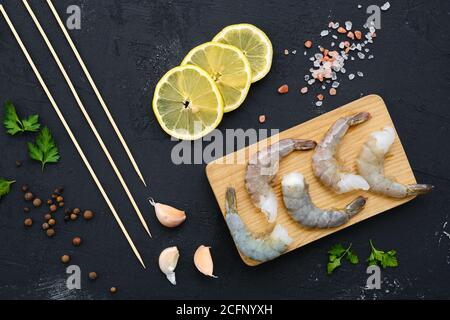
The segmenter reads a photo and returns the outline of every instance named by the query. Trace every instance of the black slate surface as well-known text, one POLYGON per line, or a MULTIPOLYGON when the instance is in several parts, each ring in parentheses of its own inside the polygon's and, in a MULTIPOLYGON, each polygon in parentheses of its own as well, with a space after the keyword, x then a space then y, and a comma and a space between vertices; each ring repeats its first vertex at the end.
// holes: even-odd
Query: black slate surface
POLYGON ((343 80, 337 95, 318 108, 313 105, 311 95, 302 96, 297 92, 311 63, 303 55, 303 40, 321 41, 318 35, 330 21, 352 20, 355 25, 361 25, 365 19, 364 8, 373 3, 382 5, 384 1, 95 1, 57 1, 56 7, 63 17, 68 5, 76 4, 82 7, 82 29, 70 32, 139 163, 149 184, 147 189, 140 183, 79 66, 45 2, 33 0, 31 4, 66 66, 71 77, 131 188, 151 227, 154 239, 147 237, 112 170, 80 112, 64 80, 21 1, 2 1, 106 188, 148 265, 147 271, 142 269, 133 255, 20 50, 4 20, 0 18, 0 100, 12 99, 21 114, 39 113, 42 123, 49 126, 58 143, 62 158, 58 165, 49 165, 42 174, 39 164, 28 159, 26 145, 34 135, 12 137, 0 130, 0 176, 17 180, 10 194, 0 201, 0 299, 78 299, 83 298, 110 299, 109 287, 115 285, 120 291, 112 298, 135 299, 287 298, 342 299, 449 298, 450 292, 449 188, 450 56, 449 1, 391 1, 392 8, 382 15, 382 26, 371 52, 376 58, 369 61, 356 61, 346 69, 353 71, 362 70, 365 76, 351 81, 343 80), (377 93, 385 99, 418 181, 432 183, 437 187, 433 193, 323 239, 274 261, 255 268, 245 266, 240 259, 214 199, 204 172, 205 165, 172 165, 170 155, 175 143, 159 128, 150 106, 155 85, 164 72, 177 65, 191 48, 210 39, 224 26, 242 22, 254 23, 269 35, 274 47, 273 67, 268 76, 253 86, 243 108, 225 116, 220 128, 267 128, 286 129, 366 94, 377 93), (94 221, 64 224, 60 212, 55 237, 49 240, 40 229, 45 209, 33 210, 31 214, 36 224, 30 229, 23 228, 23 201, 20 186, 26 182, 39 197, 46 199, 56 186, 65 185, 66 206, 95 210, 94 221), (351 242, 362 261, 368 254, 370 237, 380 249, 397 249, 400 265, 397 269, 382 270, 382 290, 366 290, 365 262, 353 267, 346 264, 331 276, 325 275, 326 251, 334 244, 351 242), (168 230, 159 225, 145 198, 151 195, 159 200, 188 210, 188 221, 178 229, 168 230), (161 249, 173 245, 179 246, 181 256, 177 270, 178 286, 172 287, 157 268, 157 258, 161 249), (200 244, 211 245, 217 279, 206 278, 195 269, 192 259, 193 252, 200 244), (82 271, 82 289, 68 291, 65 286, 65 266, 58 261, 62 254, 69 254, 82 271), (280 97, 275 91, 283 82, 292 86, 289 94, 280 97), (81 236, 85 241, 78 249, 70 245, 73 236, 81 236), (87 279, 88 271, 96 271, 100 277, 95 283, 87 279), (283 56, 284 48, 297 49, 297 55, 283 56), (258 115, 264 113, 268 117, 265 125, 258 124, 258 115), (23 160, 23 167, 15 168, 15 160, 23 160))

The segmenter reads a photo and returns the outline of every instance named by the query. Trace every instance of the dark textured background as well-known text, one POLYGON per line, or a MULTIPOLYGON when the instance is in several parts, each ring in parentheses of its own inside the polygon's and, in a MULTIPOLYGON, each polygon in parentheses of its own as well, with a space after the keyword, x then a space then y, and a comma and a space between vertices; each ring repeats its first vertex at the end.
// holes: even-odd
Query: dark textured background
POLYGON ((310 64, 303 55, 303 42, 307 39, 319 40, 318 34, 331 20, 340 21, 351 20, 360 27, 365 18, 364 9, 357 10, 357 4, 383 4, 384 1, 124 1, 57 1, 56 6, 62 16, 69 4, 79 4, 82 9, 82 28, 70 32, 130 146, 151 187, 145 189, 134 172, 87 81, 45 2, 34 0, 30 2, 67 68, 72 79, 144 212, 154 234, 152 241, 147 237, 112 170, 90 131, 56 65, 21 2, 2 1, 50 88, 105 186, 148 265, 145 271, 138 264, 4 21, 0 18, 0 100, 12 99, 22 115, 37 113, 54 134, 62 156, 60 163, 48 166, 42 174, 39 164, 28 159, 25 141, 33 140, 33 135, 11 137, 0 129, 0 176, 17 180, 10 194, 0 201, 0 298, 72 299, 87 298, 109 299, 109 286, 118 285, 119 293, 113 298, 189 298, 198 299, 221 298, 312 298, 341 299, 448 298, 450 294, 450 238, 443 232, 450 232, 448 209, 450 205, 449 146, 450 98, 450 6, 448 1, 391 1, 392 8, 382 16, 382 29, 372 50, 375 60, 357 61, 346 69, 353 72, 360 70, 366 75, 351 82, 343 80, 337 96, 327 100, 321 110, 314 107, 311 96, 300 96, 297 91, 310 64), (170 151, 174 144, 156 122, 150 104, 156 82, 169 69, 177 65, 189 49, 210 39, 225 25, 247 21, 260 27, 269 35, 274 47, 273 69, 266 78, 253 86, 243 108, 225 116, 219 129, 260 127, 286 129, 366 94, 377 93, 385 99, 418 181, 433 183, 437 187, 433 193, 323 239, 255 269, 245 266, 240 259, 213 196, 204 173, 205 165, 171 165, 170 151), (93 209, 98 214, 91 223, 81 220, 65 225, 59 215, 56 237, 48 239, 40 229, 45 209, 32 211, 35 225, 27 231, 23 226, 23 202, 20 186, 27 182, 36 194, 45 199, 57 185, 64 185, 67 206, 93 209), (325 274, 326 250, 334 244, 351 242, 362 260, 367 256, 369 237, 382 249, 397 249, 400 267, 382 272, 382 290, 365 290, 365 262, 355 266, 345 265, 331 276, 325 274), (178 229, 168 230, 159 225, 145 199, 151 195, 162 202, 170 203, 187 210, 189 220, 178 229), (177 275, 179 285, 172 287, 156 266, 160 250, 171 245, 177 245, 181 252, 177 275), (199 244, 211 245, 218 280, 204 277, 193 267, 192 254, 199 244), (82 270, 82 290, 65 290, 65 266, 59 262, 59 256, 69 253, 82 270), (283 83, 291 84, 291 92, 283 97, 276 94, 276 88, 283 83), (71 238, 80 235, 85 241, 78 249, 71 246, 71 238), (95 282, 88 282, 87 272, 96 270, 100 278, 95 282), (267 122, 262 126, 256 121, 261 113, 267 114, 267 122), (296 55, 283 56, 284 48, 299 50, 296 55), (21 168, 15 168, 16 159, 24 161, 21 168))

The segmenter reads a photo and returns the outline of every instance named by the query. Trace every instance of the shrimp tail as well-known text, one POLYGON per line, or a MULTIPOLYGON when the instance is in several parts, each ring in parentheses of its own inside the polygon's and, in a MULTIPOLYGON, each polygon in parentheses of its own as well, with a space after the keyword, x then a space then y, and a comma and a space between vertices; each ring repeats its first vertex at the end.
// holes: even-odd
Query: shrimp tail
POLYGON ((428 193, 434 189, 434 186, 430 184, 411 184, 406 186, 407 190, 407 194, 408 196, 412 196, 424 194, 428 193))
POLYGON ((368 199, 362 196, 359 196, 345 207, 345 211, 348 216, 348 218, 350 218, 354 216, 360 212, 364 207, 368 199))
POLYGON ((253 260, 264 262, 275 258, 284 253, 289 245, 293 241, 289 236, 287 230, 277 223, 270 234, 265 234, 258 237, 252 234, 247 227, 239 215, 237 208, 236 192, 234 188, 228 186, 226 193, 225 205, 226 207, 226 214, 225 219, 233 239, 237 247, 242 254, 253 260))
POLYGON ((360 112, 350 117, 348 122, 349 126, 354 126, 362 123, 370 119, 371 117, 370 113, 368 112, 360 112))
POLYGON ((237 208, 236 193, 235 189, 231 187, 228 187, 226 193, 226 200, 225 204, 227 213, 230 212, 237 212, 237 208))
POLYGON ((315 148, 317 144, 315 141, 311 140, 297 139, 293 139, 294 141, 294 149, 297 150, 310 150, 315 148))

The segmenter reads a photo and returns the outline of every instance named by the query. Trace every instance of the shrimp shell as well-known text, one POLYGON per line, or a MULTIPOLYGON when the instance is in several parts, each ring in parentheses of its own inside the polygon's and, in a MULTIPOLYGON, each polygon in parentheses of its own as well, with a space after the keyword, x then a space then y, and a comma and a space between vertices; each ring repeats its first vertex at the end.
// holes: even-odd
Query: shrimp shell
POLYGON ((316 142, 311 140, 295 139, 283 139, 260 151, 251 157, 247 167, 245 182, 246 188, 253 202, 266 216, 270 223, 274 222, 277 216, 277 206, 278 204, 275 193, 271 185, 272 182, 278 172, 280 159, 290 154, 295 150, 308 150, 312 149, 316 146, 316 142))
POLYGON ((242 220, 237 210, 236 192, 234 188, 228 187, 226 194, 226 222, 235 243, 240 252, 249 258, 258 261, 263 262, 271 260, 279 256, 284 253, 289 245, 292 241, 285 228, 278 224, 277 223, 271 233, 256 238, 248 229, 242 220))
POLYGON ((335 192, 340 194, 356 190, 369 190, 369 185, 365 179, 361 176, 341 171, 339 164, 335 157, 340 142, 351 126, 355 126, 370 119, 370 113, 366 112, 361 112, 356 114, 338 119, 331 127, 317 147, 312 158, 312 165, 315 176, 326 186, 332 188, 335 192))
POLYGON ((350 203, 343 209, 320 209, 313 204, 308 191, 309 187, 301 173, 293 172, 283 177, 282 182, 282 192, 284 202, 290 216, 297 222, 306 227, 317 228, 328 228, 337 227, 344 224, 349 221, 349 219, 361 211, 366 203, 366 198, 359 196, 350 203))
POLYGON ((396 198, 405 198, 409 196, 414 196, 430 192, 433 188, 433 186, 428 184, 411 184, 407 185, 396 182, 386 177, 384 173, 384 163, 385 157, 394 142, 395 136, 395 130, 391 127, 386 127, 381 131, 372 132, 368 140, 365 144, 364 144, 357 160, 358 171, 370 185, 370 190, 376 193, 396 198))

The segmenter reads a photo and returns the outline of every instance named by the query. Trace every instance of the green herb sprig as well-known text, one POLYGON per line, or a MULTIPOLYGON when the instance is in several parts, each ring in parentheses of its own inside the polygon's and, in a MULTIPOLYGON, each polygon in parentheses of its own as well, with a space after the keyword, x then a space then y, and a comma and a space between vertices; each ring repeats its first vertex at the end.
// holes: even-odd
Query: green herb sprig
POLYGON ((60 158, 59 152, 55 142, 47 126, 43 128, 38 135, 36 139, 35 143, 28 142, 28 149, 30 157, 34 160, 41 162, 42 166, 42 171, 47 163, 56 163, 60 158))
POLYGON ((372 241, 373 240, 369 240, 371 248, 371 253, 367 261, 369 265, 378 265, 380 264, 383 268, 390 267, 397 267, 398 265, 398 261, 396 256, 396 252, 395 250, 391 250, 387 252, 382 251, 375 248, 372 241))
POLYGON ((39 119, 39 115, 31 115, 27 118, 21 120, 17 114, 16 109, 10 100, 5 102, 4 117, 3 123, 8 134, 15 135, 19 133, 28 132, 36 132, 40 129, 39 119))
POLYGON ((328 251, 329 255, 329 261, 327 265, 327 273, 330 274, 337 268, 341 266, 342 262, 341 261, 344 257, 352 264, 358 264, 359 262, 358 256, 351 250, 352 244, 351 244, 346 248, 345 248, 340 244, 338 244, 334 246, 328 251))
POLYGON ((0 199, 4 196, 8 194, 10 192, 11 186, 11 185, 17 181, 13 180, 5 180, 7 179, 0 178, 0 199))

